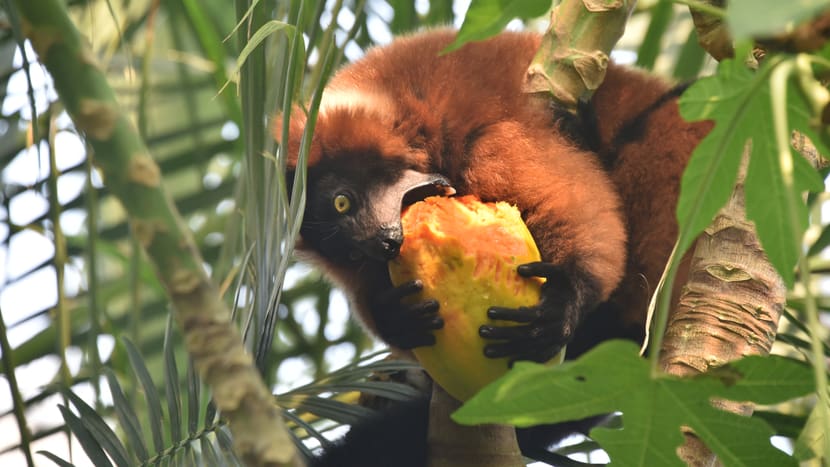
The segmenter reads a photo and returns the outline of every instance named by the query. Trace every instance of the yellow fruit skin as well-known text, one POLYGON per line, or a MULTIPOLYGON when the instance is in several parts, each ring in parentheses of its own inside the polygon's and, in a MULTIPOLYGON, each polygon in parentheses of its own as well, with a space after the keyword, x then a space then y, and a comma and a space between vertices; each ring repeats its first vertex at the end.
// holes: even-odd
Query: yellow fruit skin
POLYGON ((508 370, 508 358, 490 359, 482 354, 485 342, 478 334, 481 324, 504 326, 510 322, 490 320, 485 314, 490 306, 514 307, 535 305, 539 302, 542 279, 521 277, 516 271, 518 265, 540 260, 540 254, 517 208, 506 203, 483 203, 471 196, 457 198, 431 197, 410 206, 402 217, 404 240, 399 257, 388 264, 392 282, 397 285, 416 279, 423 281, 423 290, 414 300, 436 299, 440 305, 439 312, 445 323, 443 328, 435 332, 436 345, 414 349, 414 355, 434 380, 456 399, 463 401, 508 370))

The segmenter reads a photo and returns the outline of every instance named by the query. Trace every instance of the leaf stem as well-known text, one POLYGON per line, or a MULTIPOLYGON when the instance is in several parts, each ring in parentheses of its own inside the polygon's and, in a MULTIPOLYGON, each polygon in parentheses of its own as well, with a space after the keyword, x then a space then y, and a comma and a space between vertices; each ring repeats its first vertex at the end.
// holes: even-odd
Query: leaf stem
MULTIPOLYGON (((804 234, 799 227, 800 223, 797 212, 798 196, 794 187, 793 163, 791 150, 787 108, 787 85, 790 78, 795 72, 812 73, 807 58, 802 54, 794 60, 786 60, 771 73, 770 84, 772 113, 778 156, 783 181, 786 187, 785 194, 788 207, 788 216, 787 223, 790 227, 795 238, 800 240, 804 234)), ((819 403, 818 409, 820 420, 819 426, 827 426, 830 421, 830 402, 825 362, 821 339, 818 332, 821 327, 806 256, 803 249, 799 247, 798 267, 800 272, 799 277, 804 290, 805 310, 810 331, 811 351, 811 360, 813 364, 819 403)), ((830 459, 830 437, 825 436, 823 446, 823 459, 830 459)))

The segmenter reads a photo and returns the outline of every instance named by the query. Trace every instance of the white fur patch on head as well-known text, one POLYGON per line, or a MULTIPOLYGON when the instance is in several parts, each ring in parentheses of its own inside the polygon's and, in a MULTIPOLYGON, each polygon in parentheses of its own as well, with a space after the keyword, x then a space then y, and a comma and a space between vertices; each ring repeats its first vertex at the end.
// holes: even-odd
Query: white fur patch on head
POLYGON ((320 106, 320 115, 324 115, 328 112, 334 110, 362 111, 379 115, 387 115, 393 108, 392 104, 388 97, 372 92, 368 92, 354 88, 341 89, 331 88, 327 88, 324 92, 320 106))

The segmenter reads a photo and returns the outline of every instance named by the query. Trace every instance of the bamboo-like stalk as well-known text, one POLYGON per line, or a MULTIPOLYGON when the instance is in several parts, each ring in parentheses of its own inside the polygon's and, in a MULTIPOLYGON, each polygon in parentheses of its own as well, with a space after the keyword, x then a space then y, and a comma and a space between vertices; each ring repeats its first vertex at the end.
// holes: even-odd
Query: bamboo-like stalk
POLYGON ((524 91, 530 93, 549 92, 557 103, 575 114, 579 100, 588 100, 604 79, 611 50, 622 35, 628 18, 636 2, 632 0, 598 1, 574 0, 558 0, 551 12, 551 22, 538 51, 528 69, 524 84, 524 91))
POLYGON ((132 124, 119 108, 114 95, 89 48, 84 43, 61 2, 57 0, 14 0, 22 17, 23 30, 54 80, 56 89, 77 128, 85 134, 94 151, 95 163, 102 171, 107 185, 125 207, 133 230, 154 265, 156 273, 174 304, 176 321, 182 329, 189 354, 204 381, 210 386, 215 402, 231 427, 237 452, 248 465, 278 466, 299 465, 298 457, 269 391, 263 384, 242 344, 239 333, 229 320, 229 313, 216 288, 208 279, 195 244, 162 185, 161 173, 132 124))

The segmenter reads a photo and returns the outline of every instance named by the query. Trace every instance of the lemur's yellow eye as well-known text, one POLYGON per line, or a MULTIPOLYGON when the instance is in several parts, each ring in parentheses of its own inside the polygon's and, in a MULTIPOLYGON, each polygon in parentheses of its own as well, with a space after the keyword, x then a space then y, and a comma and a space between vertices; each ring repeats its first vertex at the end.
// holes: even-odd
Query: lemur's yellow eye
POLYGON ((348 195, 340 194, 335 196, 333 203, 334 203, 334 207, 337 212, 341 214, 345 214, 350 210, 351 206, 351 201, 348 195))

